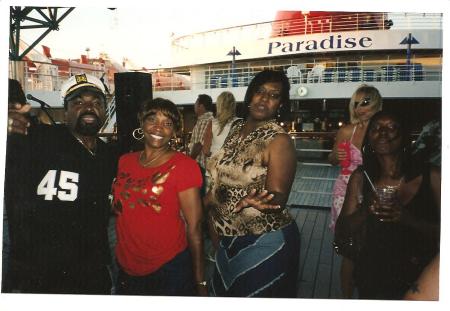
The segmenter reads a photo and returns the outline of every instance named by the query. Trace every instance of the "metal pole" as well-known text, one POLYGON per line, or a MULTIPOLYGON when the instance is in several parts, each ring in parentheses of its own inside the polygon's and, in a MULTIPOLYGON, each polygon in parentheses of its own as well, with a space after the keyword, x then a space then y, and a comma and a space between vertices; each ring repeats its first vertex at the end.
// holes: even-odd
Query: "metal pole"
POLYGON ((409 32, 408 37, 407 51, 406 66, 407 74, 406 78, 408 82, 410 79, 410 70, 411 54, 412 36, 411 32, 410 34, 409 32))
POLYGON ((410 33, 409 32, 408 37, 407 54, 406 63, 408 66, 408 68, 410 64, 411 52, 412 38, 412 34, 410 33))
POLYGON ((234 45, 233 47, 232 52, 232 56, 231 73, 231 86, 234 87, 235 85, 235 60, 236 50, 234 45))

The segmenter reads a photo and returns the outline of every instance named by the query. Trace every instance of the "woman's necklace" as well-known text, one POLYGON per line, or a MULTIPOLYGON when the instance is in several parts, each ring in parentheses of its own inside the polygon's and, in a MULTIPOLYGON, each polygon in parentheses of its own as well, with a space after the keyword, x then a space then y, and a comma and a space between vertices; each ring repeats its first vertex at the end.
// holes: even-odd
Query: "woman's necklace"
POLYGON ((398 189, 400 187, 404 180, 404 177, 401 177, 399 181, 396 185, 388 185, 384 184, 381 186, 394 189, 398 189))
POLYGON ((97 155, 96 154, 96 148, 94 147, 92 151, 79 137, 78 137, 74 135, 74 136, 79 143, 93 156, 97 155))
POLYGON ((161 151, 155 156, 146 162, 145 163, 144 156, 144 151, 141 152, 139 159, 141 165, 145 167, 149 166, 149 165, 157 160, 163 154, 168 150, 168 147, 165 148, 165 149, 161 151))

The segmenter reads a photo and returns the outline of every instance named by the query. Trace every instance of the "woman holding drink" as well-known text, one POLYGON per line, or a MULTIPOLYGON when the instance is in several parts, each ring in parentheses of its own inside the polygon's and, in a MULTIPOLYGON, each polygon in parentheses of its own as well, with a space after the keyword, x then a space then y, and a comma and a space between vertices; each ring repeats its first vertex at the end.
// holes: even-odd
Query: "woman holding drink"
MULTIPOLYGON (((364 136, 366 132, 368 123, 371 117, 382 108, 382 99, 380 93, 374 86, 362 85, 353 93, 349 104, 350 122, 351 123, 340 128, 337 134, 332 152, 329 154, 328 159, 332 165, 340 165, 342 169, 335 183, 333 191, 333 201, 331 211, 331 216, 330 229, 334 231, 335 224, 342 207, 344 200, 348 182, 350 175, 362 162, 361 148, 364 136)), ((353 264, 349 258, 344 257, 342 261, 341 270, 341 283, 342 293, 344 298, 351 298, 353 290, 353 282, 352 278, 353 264)))
POLYGON ((440 205, 440 170, 427 164, 414 162, 410 152, 410 134, 400 118, 390 112, 382 111, 372 116, 363 144, 363 165, 354 171, 350 178, 342 211, 336 223, 335 246, 337 252, 353 260, 355 284, 360 298, 371 299, 401 299, 407 290, 420 274, 422 270, 437 253, 439 249, 440 205))

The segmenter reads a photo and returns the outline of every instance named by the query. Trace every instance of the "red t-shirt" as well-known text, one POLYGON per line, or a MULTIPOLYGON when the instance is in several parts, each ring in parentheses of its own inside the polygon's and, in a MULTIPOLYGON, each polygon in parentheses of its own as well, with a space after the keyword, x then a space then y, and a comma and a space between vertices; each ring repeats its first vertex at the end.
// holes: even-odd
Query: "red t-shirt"
POLYGON ((157 167, 144 168, 139 163, 140 151, 124 155, 120 158, 117 177, 113 185, 114 203, 121 210, 116 222, 117 243, 116 248, 116 257, 122 269, 130 275, 139 276, 150 274, 169 261, 187 247, 185 224, 181 214, 178 193, 194 187, 200 188, 202 184, 202 178, 200 170, 196 161, 181 153, 177 152, 165 163, 157 167))

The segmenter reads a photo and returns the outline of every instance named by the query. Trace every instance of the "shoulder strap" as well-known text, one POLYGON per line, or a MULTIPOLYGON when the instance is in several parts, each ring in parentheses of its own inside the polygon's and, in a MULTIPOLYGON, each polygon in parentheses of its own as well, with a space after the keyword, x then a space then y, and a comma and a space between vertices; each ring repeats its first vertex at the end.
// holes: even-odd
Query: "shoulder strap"
POLYGON ((357 127, 357 125, 355 125, 353 129, 352 136, 351 134, 350 142, 352 142, 353 138, 354 135, 357 127))

